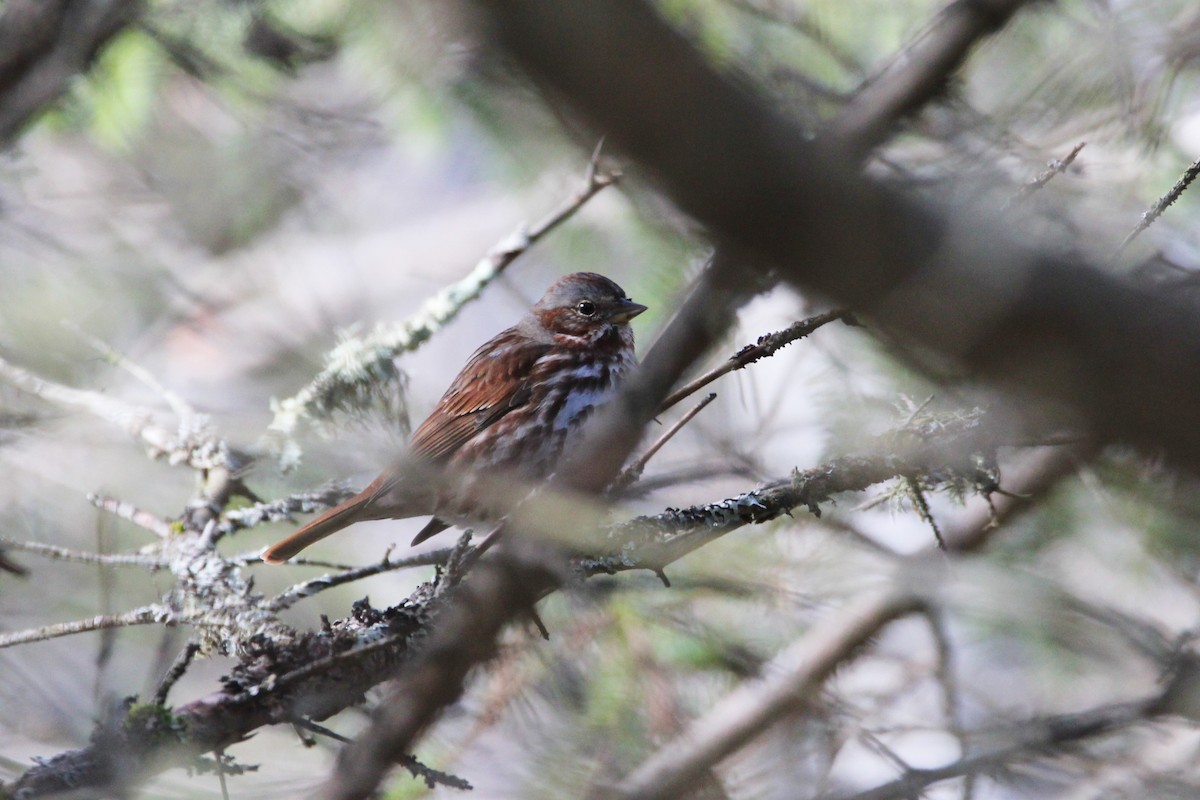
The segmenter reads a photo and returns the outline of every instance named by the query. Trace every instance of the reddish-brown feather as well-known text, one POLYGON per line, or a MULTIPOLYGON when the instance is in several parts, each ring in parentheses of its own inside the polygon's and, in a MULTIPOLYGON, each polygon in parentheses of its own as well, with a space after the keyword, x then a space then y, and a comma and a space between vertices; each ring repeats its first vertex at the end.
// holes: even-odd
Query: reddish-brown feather
POLYGON ((530 340, 515 328, 510 328, 488 342, 475 353, 444 394, 433 412, 415 431, 410 441, 410 450, 418 457, 437 462, 449 457, 481 429, 493 423, 520 404, 517 400, 528 393, 526 384, 534 363, 549 350, 551 345, 530 340))

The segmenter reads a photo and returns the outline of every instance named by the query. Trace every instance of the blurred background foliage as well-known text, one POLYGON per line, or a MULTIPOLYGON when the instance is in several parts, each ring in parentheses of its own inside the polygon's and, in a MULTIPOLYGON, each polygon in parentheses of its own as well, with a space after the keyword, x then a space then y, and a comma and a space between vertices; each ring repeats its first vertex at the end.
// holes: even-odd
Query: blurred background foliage
MULTIPOLYGON (((313 376, 340 334, 405 319, 521 222, 539 218, 576 190, 599 133, 583 129, 481 48, 469 6, 408 0, 157 0, 0 159, 0 355, 45 377, 158 408, 159 398, 98 355, 79 332, 105 341, 200 408, 232 442, 254 447, 270 422, 270 398, 291 396, 313 376)), ((1157 667, 1130 645, 1126 630, 1061 598, 1125 613, 1168 639, 1193 635, 1200 605, 1196 483, 1129 452, 1107 453, 1007 525, 953 580, 960 602, 939 641, 920 619, 898 624, 831 682, 819 706, 772 729, 721 770, 730 797, 780 798, 870 787, 895 775, 895 760, 936 767, 960 753, 958 731, 1139 696, 1153 690, 1157 667), (940 658, 960 677, 951 720, 936 677, 940 658)), ((597 777, 623 773, 845 598, 876 582, 896 556, 930 546, 933 533, 903 498, 873 505, 894 486, 825 509, 737 533, 672 566, 669 591, 650 575, 606 578, 543 604, 551 641, 521 630, 425 743, 420 758, 471 780, 479 797, 573 797, 597 777)), ((1116 247, 1146 210, 1200 154, 1200 12, 1192 0, 1065 0, 1034 5, 981 47, 941 101, 921 114, 871 160, 868 171, 941 200, 1003 205, 1018 189, 1080 142, 1088 143, 1074 167, 1004 213, 1047 246, 1077 249, 1121 272, 1158 253, 1173 279, 1200 267, 1200 197, 1191 192, 1119 258, 1116 247)), ((715 386, 721 397, 651 464, 651 480, 699 466, 704 479, 668 485, 623 506, 621 514, 715 500, 838 454, 864 451, 932 394, 931 414, 988 402, 904 370, 870 333, 836 325, 715 386)), ((634 323, 643 347, 663 323, 707 251, 695 228, 657 196, 648 177, 632 171, 619 189, 604 191, 419 351, 399 359, 415 417, 424 415, 471 349, 518 316, 554 276, 579 269, 606 272, 652 310, 634 323)), ((940 2, 916 0, 661 0, 659 10, 724 69, 760 86, 813 129, 925 28, 940 2)), ((3 536, 108 552, 141 547, 146 533, 98 514, 85 494, 107 493, 167 517, 181 513, 194 479, 186 470, 148 461, 124 434, 80 413, 53 407, 0 384, 3 536)), ((34 758, 80 744, 113 698, 148 692, 183 641, 180 631, 137 628, 0 651, 0 775, 14 777, 34 758)), ((975 782, 973 797, 1192 796, 1200 737, 1183 725, 1119 734, 1119 745, 1038 760, 975 782)), ((169 577, 22 558, 33 578, 0 577, 0 612, 9 631, 152 602, 169 588, 169 577)), ((304 437, 304 463, 290 475, 260 461, 248 482, 263 497, 281 496, 336 477, 369 478, 398 443, 398 421, 380 413, 346 416, 304 437)), ((232 779, 238 798, 297 796, 325 775, 335 749, 323 742, 315 759, 288 730, 268 730, 233 753, 259 771, 232 779)), ((367 593, 379 605, 398 601, 430 572, 418 569, 332 590, 290 613, 293 623, 311 628, 367 593)), ((780 289, 748 305, 719 358, 823 305, 780 289)), ((321 556, 365 564, 414 533, 414 522, 362 525, 323 546, 321 556)), ((143 797, 219 797, 215 778, 174 772, 145 788, 143 797)), ((177 702, 209 692, 228 664, 202 663, 174 690, 177 702)), ((312 568, 254 569, 259 589, 278 591, 312 568)), ((225 544, 232 552, 257 550, 289 528, 246 531, 225 544)), ((453 794, 397 774, 390 798, 453 794)), ((931 496, 932 513, 945 523, 964 512, 952 498, 931 496)), ((328 724, 352 737, 365 717, 348 711, 328 724)), ((964 796, 957 782, 928 796, 964 796)))

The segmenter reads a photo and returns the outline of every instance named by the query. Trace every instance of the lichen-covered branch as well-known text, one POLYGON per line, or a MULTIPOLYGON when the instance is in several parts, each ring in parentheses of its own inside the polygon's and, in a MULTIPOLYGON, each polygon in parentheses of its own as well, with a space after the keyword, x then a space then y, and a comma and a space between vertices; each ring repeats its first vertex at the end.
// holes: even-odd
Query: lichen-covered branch
MULTIPOLYGON (((366 690, 393 676, 409 655, 415 636, 425 636, 437 625, 434 615, 443 595, 437 582, 423 585, 398 606, 380 611, 360 603, 351 616, 313 633, 299 633, 272 622, 274 608, 286 607, 335 582, 342 583, 412 562, 390 561, 304 582, 271 600, 248 592, 232 565, 211 554, 191 557, 187 571, 195 573, 191 609, 215 602, 210 628, 198 627, 197 634, 223 636, 226 649, 240 660, 222 690, 169 711, 171 737, 127 744, 134 774, 187 762, 192 755, 232 745, 262 725, 307 718, 322 719, 357 701, 366 690), (173 753, 165 763, 159 760, 161 746, 173 753)), ((912 426, 881 439, 881 446, 897 452, 835 459, 724 501, 637 518, 613 525, 604 533, 614 552, 574 562, 587 575, 634 569, 657 569, 742 526, 774 519, 799 506, 819 511, 819 504, 839 492, 856 491, 895 477, 911 476, 928 489, 966 482, 987 490, 997 481, 988 448, 994 446, 976 416, 966 415, 943 424, 919 418, 912 426)), ((17 787, 51 784, 81 770, 98 780, 109 773, 96 765, 104 749, 97 743, 30 769, 17 787)), ((474 569, 463 580, 466 586, 478 579, 474 569)), ((494 622, 506 617, 508 608, 487 606, 502 613, 494 622)), ((472 592, 488 595, 477 585, 472 592)), ((192 533, 177 537, 186 542, 192 533)))
POLYGON ((801 507, 820 517, 820 504, 842 492, 861 491, 873 485, 897 478, 910 479, 927 488, 953 488, 972 487, 983 494, 998 490, 1000 478, 994 455, 996 443, 970 415, 933 433, 919 434, 902 430, 883 439, 891 446, 874 455, 837 457, 817 467, 794 471, 790 477, 769 482, 756 489, 718 502, 683 508, 672 508, 655 515, 638 517, 615 525, 607 531, 615 549, 610 555, 581 558, 576 563, 586 574, 611 573, 633 569, 659 570, 696 549, 741 527, 770 521, 801 507))
POLYGON ((174 621, 174 614, 168 606, 153 604, 119 614, 111 615, 100 615, 90 618, 44 626, 32 629, 0 634, 0 648, 4 648, 93 631, 156 623, 170 623, 174 621))
POLYGON ((160 557, 142 554, 95 553, 36 542, 23 541, 0 537, 0 550, 6 549, 33 554, 56 560, 117 566, 131 566, 143 568, 158 569, 166 567, 168 563, 160 557))

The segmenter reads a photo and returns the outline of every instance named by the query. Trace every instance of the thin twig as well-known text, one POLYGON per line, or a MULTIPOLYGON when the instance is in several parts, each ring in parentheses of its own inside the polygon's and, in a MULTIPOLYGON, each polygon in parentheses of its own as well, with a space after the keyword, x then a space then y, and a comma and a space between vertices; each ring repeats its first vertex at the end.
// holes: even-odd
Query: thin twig
POLYGON ((168 564, 166 560, 152 555, 134 554, 106 554, 83 551, 43 543, 22 541, 0 537, 0 547, 12 550, 24 552, 57 560, 115 566, 126 566, 149 567, 153 569, 167 568, 168 564))
POLYGON ((84 331, 72 320, 63 320, 62 324, 101 354, 110 363, 124 370, 163 399, 175 414, 183 425, 188 426, 196 415, 195 409, 179 395, 162 384, 150 371, 133 361, 107 343, 91 334, 84 331))
POLYGON ((178 655, 169 668, 156 688, 152 701, 157 705, 164 706, 170 690, 178 680, 182 677, 200 649, 199 643, 191 640, 178 655))
POLYGON ((290 607, 298 602, 328 589, 387 572, 419 566, 426 566, 443 563, 450 554, 448 548, 421 553, 393 561, 387 556, 377 564, 351 569, 338 574, 325 575, 296 584, 262 605, 263 610, 276 613, 290 607))
POLYGON ((1085 146, 1087 142, 1082 142, 1077 145, 1062 159, 1054 159, 1047 164, 1047 168, 1034 179, 1021 187, 1005 204, 1006 208, 1024 199, 1038 191, 1058 175, 1065 173, 1085 146))
POLYGON ((1139 222, 1135 227, 1125 238, 1117 249, 1117 255, 1121 254, 1133 240, 1157 220, 1168 207, 1174 203, 1200 174, 1200 160, 1196 160, 1183 174, 1170 190, 1149 210, 1143 214, 1139 222))
POLYGON ((73 388, 43 378, 0 357, 0 377, 22 391, 58 405, 79 409, 122 429, 128 434, 142 441, 152 458, 167 455, 172 463, 185 463, 194 468, 204 469, 225 463, 227 448, 207 427, 206 420, 200 415, 194 416, 188 426, 168 426, 160 422, 153 410, 120 401, 97 392, 73 388))
MULTIPOLYGON (((422 763, 412 755, 402 754, 395 759, 397 764, 405 768, 416 778, 424 780, 428 788, 432 789, 439 784, 462 790, 468 791, 473 789, 472 785, 466 780, 432 768, 422 763)), ((294 720, 293 725, 327 737, 349 745, 352 740, 326 727, 304 718, 294 720)))
POLYGON ((1079 741, 1096 737, 1144 721, 1161 713, 1161 696, 1147 700, 1105 706, 1087 712, 1032 719, 1016 728, 1011 743, 964 757, 946 766, 929 769, 909 769, 900 778, 869 790, 850 795, 822 795, 822 800, 896 800, 919 796, 925 788, 941 781, 986 772, 1024 757, 1044 756, 1054 750, 1079 741))
POLYGON ((89 493, 86 498, 91 503, 98 508, 136 525, 153 533, 160 538, 165 539, 170 537, 176 532, 171 523, 149 512, 143 510, 125 501, 110 497, 89 493))
MULTIPOLYGON (((296 557, 288 560, 287 565, 292 566, 305 566, 342 571, 358 569, 361 565, 350 564, 319 559, 313 559, 301 557, 296 557)), ((240 567, 264 565, 261 555, 263 550, 260 548, 255 550, 244 552, 226 559, 231 565, 240 567)))
POLYGON ((621 472, 613 482, 609 490, 609 494, 617 494, 638 480, 650 459, 672 438, 702 410, 716 399, 717 395, 714 391, 708 395, 670 427, 639 457, 621 472))
POLYGON ((743 368, 759 360, 773 355, 779 350, 792 342, 809 335, 826 324, 839 319, 844 320, 849 324, 854 324, 852 313, 847 310, 836 310, 798 321, 784 330, 760 336, 755 344, 745 346, 719 366, 690 382, 668 396, 659 408, 659 414, 667 410, 679 402, 727 373, 743 368))
POLYGON ((933 532, 938 549, 946 551, 947 547, 938 524, 933 516, 926 497, 917 478, 906 475, 903 479, 911 497, 914 507, 921 519, 929 525, 933 532))
POLYGON ((223 800, 229 800, 229 795, 226 781, 224 760, 225 756, 224 750, 218 750, 214 752, 216 765, 215 768, 218 776, 220 788, 223 800))
POLYGON ((170 623, 174 618, 174 613, 164 605, 153 604, 116 615, 103 615, 4 634, 0 634, 0 648, 4 648, 82 633, 120 627, 158 623, 170 623))

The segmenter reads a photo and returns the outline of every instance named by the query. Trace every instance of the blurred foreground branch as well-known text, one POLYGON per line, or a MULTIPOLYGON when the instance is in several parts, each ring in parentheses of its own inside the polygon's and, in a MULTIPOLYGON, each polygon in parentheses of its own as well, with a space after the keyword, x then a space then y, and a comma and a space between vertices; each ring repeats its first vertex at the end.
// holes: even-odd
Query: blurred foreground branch
MULTIPOLYGON (((582 117, 651 172, 671 199, 715 234, 765 256, 790 283, 835 298, 900 340, 913 344, 909 354, 926 366, 936 363, 1048 402, 1022 405, 1026 412, 1088 425, 1101 439, 1127 441, 1166 453, 1175 463, 1200 466, 1200 327, 1191 304, 1120 280, 1075 256, 1032 249, 989 220, 963 209, 933 209, 927 201, 863 179, 851 155, 878 139, 873 117, 858 128, 835 126, 841 136, 813 142, 768 99, 719 73, 644 3, 627 0, 576 4, 529 0, 499 4, 481 1, 499 41, 535 76, 558 91, 582 117)), ((912 62, 913 76, 893 82, 913 98, 929 97, 926 63, 912 62)), ((930 57, 946 74, 968 50, 964 36, 948 36, 946 51, 930 57)), ((891 97, 877 107, 888 120, 913 110, 908 98, 891 97)), ((1021 4, 964 2, 952 5, 1007 14, 1021 4)), ((961 29, 969 36, 986 34, 990 23, 961 29)))
POLYGON ((0 16, 0 144, 9 145, 28 122, 67 91, 73 78, 87 69, 101 48, 115 35, 137 18, 142 6, 141 0, 9 0, 0 16))

